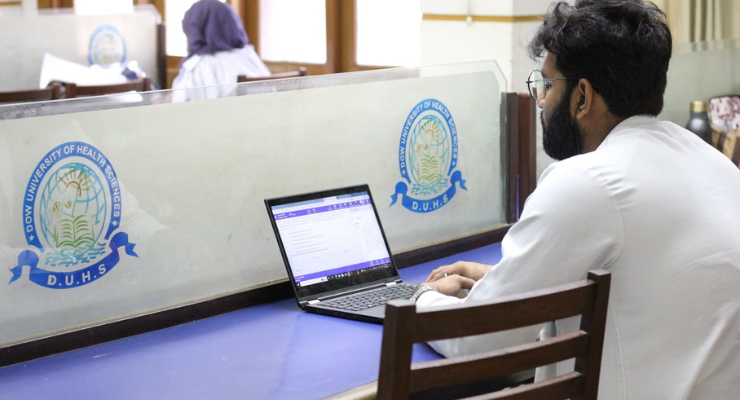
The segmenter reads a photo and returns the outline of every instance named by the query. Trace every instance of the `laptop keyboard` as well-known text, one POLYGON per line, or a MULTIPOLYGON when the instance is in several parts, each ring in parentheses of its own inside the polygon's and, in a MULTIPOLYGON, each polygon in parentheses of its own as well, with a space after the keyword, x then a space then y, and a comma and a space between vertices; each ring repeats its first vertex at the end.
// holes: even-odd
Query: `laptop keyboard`
POLYGON ((388 301, 395 299, 409 299, 415 287, 413 284, 398 284, 392 286, 381 288, 341 297, 326 301, 321 303, 322 306, 351 311, 358 311, 385 304, 388 301))

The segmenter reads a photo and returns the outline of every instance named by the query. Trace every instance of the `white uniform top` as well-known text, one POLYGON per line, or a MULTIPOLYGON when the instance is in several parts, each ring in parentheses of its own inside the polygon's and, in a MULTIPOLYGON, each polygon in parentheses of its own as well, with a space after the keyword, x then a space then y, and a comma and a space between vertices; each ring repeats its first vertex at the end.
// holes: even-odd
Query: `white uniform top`
MULTIPOLYGON (((417 302, 419 308, 521 293, 585 279, 588 270, 602 268, 611 272, 612 279, 598 399, 671 399, 740 399, 740 172, 731 161, 696 136, 674 124, 639 115, 621 122, 595 151, 552 164, 541 176, 537 189, 527 200, 521 218, 502 240, 502 260, 472 288, 467 298, 462 300, 433 292, 424 293, 417 302)), ((475 353, 534 340, 540 327, 431 343, 436 350, 447 356, 475 353)), ((558 334, 577 329, 578 317, 557 322, 558 334)), ((573 370, 573 361, 558 365, 558 374, 573 370)))
POLYGON ((184 61, 180 67, 178 75, 172 83, 172 89, 209 87, 211 88, 191 90, 187 93, 183 91, 173 91, 173 98, 177 101, 183 101, 187 99, 201 99, 223 97, 232 94, 235 90, 238 75, 245 75, 249 77, 262 77, 270 75, 270 71, 254 50, 253 45, 249 44, 242 48, 208 54, 195 55, 184 61), (219 88, 212 88, 220 85, 227 85, 219 88))

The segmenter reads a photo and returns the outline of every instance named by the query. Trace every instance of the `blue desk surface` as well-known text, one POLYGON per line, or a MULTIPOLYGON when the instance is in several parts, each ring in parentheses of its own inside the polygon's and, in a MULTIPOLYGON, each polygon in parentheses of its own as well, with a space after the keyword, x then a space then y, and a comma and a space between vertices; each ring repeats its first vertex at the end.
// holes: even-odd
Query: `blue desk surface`
MULTIPOLYGON (((299 310, 294 298, 245 309, 174 327, 85 348, 28 362, 0 368, 0 399, 14 400, 73 399, 179 399, 318 399, 377 380, 382 333, 381 325, 310 314, 299 310)), ((493 245, 398 271, 405 282, 419 282, 424 281, 432 269, 459 260, 494 263, 501 258, 499 245, 493 245)), ((413 361, 433 360, 441 357, 425 344, 417 344, 414 350, 413 361)))

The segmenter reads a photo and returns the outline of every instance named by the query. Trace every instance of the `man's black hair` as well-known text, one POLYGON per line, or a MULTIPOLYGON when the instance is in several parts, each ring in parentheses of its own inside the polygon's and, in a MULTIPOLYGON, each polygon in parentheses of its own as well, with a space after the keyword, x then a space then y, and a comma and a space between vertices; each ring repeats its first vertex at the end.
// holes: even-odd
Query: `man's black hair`
POLYGON ((556 67, 566 78, 587 78, 605 101, 609 111, 616 116, 622 118, 644 114, 657 116, 663 108, 663 98, 666 85, 666 77, 672 50, 672 38, 663 13, 654 3, 639 0, 577 0, 573 6, 562 1, 553 5, 539 30, 529 45, 529 54, 534 59, 541 57, 545 51, 556 55, 556 67))

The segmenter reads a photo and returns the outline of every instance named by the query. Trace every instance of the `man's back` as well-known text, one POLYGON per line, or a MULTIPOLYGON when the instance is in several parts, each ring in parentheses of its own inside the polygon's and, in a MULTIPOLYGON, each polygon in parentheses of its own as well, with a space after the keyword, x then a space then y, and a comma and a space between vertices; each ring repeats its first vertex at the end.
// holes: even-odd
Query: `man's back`
MULTIPOLYGON (((528 47, 531 58, 540 62, 527 81, 529 93, 542 110, 543 150, 558 161, 543 173, 536 190, 528 198, 519 221, 508 232, 502 242, 502 260, 494 267, 462 261, 435 269, 425 285, 432 286, 416 299, 419 307, 474 301, 521 293, 584 279, 589 269, 607 269, 612 275, 599 399, 737 399, 740 392, 740 204, 740 171, 726 158, 686 130, 652 118, 662 112, 673 40, 664 13, 653 2, 638 0, 579 0, 554 2, 528 47), (464 301, 453 297, 462 288, 472 287, 464 301)), ((469 354, 532 340, 538 328, 430 343, 444 355, 469 354)), ((560 333, 576 329, 573 318, 558 322, 560 333)))
POLYGON ((668 399, 736 399, 740 384, 737 380, 740 373, 740 172, 721 154, 690 133, 672 124, 645 117, 635 117, 617 126, 596 151, 564 161, 557 168, 576 168, 589 176, 613 198, 614 213, 621 216, 623 231, 620 253, 606 267, 613 276, 602 373, 601 399, 668 399))
MULTIPOLYGON (((432 291, 418 298, 417 305, 423 307, 472 301, 522 293, 584 279, 589 269, 606 269, 613 274, 602 364, 599 398, 603 400, 621 399, 736 399, 740 387, 740 249, 740 173, 729 160, 684 129, 647 117, 633 117, 619 124, 596 151, 553 164, 543 174, 536 190, 527 200, 520 221, 511 228, 502 242, 502 260, 475 283, 464 301, 432 291)), ((430 343, 438 351, 447 356, 471 354, 533 340, 539 327, 517 331, 430 343)), ((577 320, 573 318, 558 322, 558 334, 577 329, 577 320)), ((571 371, 572 362, 559 365, 558 373, 571 371)))

